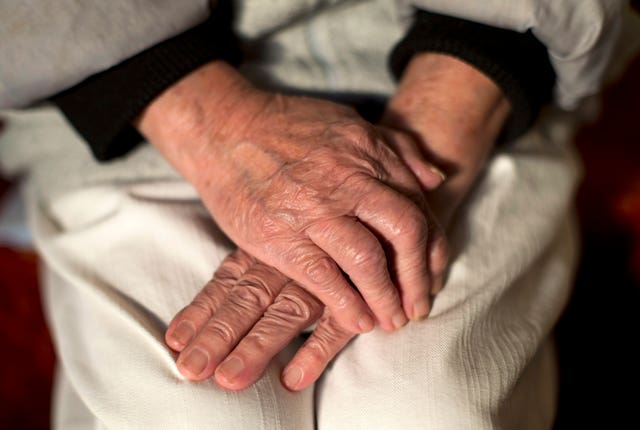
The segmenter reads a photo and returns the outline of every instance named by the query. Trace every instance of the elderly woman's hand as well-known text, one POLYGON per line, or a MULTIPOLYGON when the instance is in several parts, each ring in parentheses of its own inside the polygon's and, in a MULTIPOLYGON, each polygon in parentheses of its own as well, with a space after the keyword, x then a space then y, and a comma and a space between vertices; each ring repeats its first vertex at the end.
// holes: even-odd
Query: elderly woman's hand
MULTIPOLYGON (((177 363, 181 373, 193 380, 202 380, 214 375, 218 384, 228 389, 242 389, 253 383, 261 376, 271 359, 305 329, 317 321, 316 328, 283 372, 283 383, 289 390, 301 390, 316 381, 332 358, 347 344, 354 334, 340 326, 330 311, 311 294, 275 269, 257 260, 243 250, 237 250, 224 260, 212 279, 190 303, 174 317, 166 333, 166 342, 174 350, 180 352, 177 363)), ((405 133, 385 127, 377 127, 386 142, 414 172, 424 192, 428 193, 437 188, 444 178, 439 170, 424 159, 413 139, 405 133)), ((432 263, 443 267, 446 262, 446 249, 443 239, 441 245, 436 248, 443 252, 431 259, 432 263)), ((434 278, 433 294, 442 287, 442 275, 434 278)), ((435 236, 432 240, 442 240, 435 236)))
POLYGON ((383 135, 349 108, 325 101, 272 94, 256 89, 224 63, 213 62, 185 77, 150 104, 138 122, 139 129, 196 188, 216 222, 238 246, 297 282, 325 304, 342 327, 352 333, 367 332, 375 326, 371 311, 383 329, 394 330, 404 325, 408 318, 420 319, 428 314, 432 279, 440 277, 444 265, 430 266, 430 255, 445 253, 444 237, 429 212, 421 187, 415 175, 386 143, 383 135))
POLYGON ((315 382, 330 361, 348 342, 354 335, 338 325, 328 309, 309 293, 274 269, 258 261, 242 250, 237 250, 224 260, 213 277, 189 305, 175 316, 166 332, 166 342, 174 350, 180 352, 177 363, 181 373, 193 380, 202 380, 215 374, 216 383, 227 389, 236 390, 245 388, 259 379, 272 358, 291 342, 302 331, 317 321, 317 326, 284 370, 282 380, 284 386, 291 390, 301 390, 315 382))
MULTIPOLYGON (((481 170, 485 160, 510 111, 509 105, 499 88, 479 72, 454 58, 437 54, 423 54, 416 57, 409 66, 399 90, 389 104, 383 122, 387 127, 377 128, 386 143, 412 171, 422 190, 435 202, 434 211, 445 226, 481 170), (425 153, 447 165, 451 176, 438 188, 441 179, 433 166, 425 160, 425 153)), ((182 352, 178 360, 179 369, 190 379, 203 379, 215 373, 217 382, 229 389, 242 389, 257 379, 273 356, 307 325, 319 317, 323 309, 312 296, 274 270, 239 251, 223 264, 214 279, 193 302, 175 317, 167 332, 166 342, 174 349, 182 352)), ((317 379, 331 358, 344 347, 353 334, 336 325, 327 309, 315 332, 285 370, 283 381, 289 389, 302 389, 317 379)), ((442 274, 445 268, 447 254, 444 240, 437 239, 438 246, 432 248, 428 259, 432 273, 442 274)), ((432 292, 442 285, 442 275, 436 275, 432 282, 432 292)))

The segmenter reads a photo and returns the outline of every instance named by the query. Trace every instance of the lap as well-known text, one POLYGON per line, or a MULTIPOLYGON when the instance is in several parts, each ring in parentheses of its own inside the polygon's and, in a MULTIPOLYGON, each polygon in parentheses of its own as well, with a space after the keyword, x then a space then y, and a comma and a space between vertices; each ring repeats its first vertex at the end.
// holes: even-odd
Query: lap
POLYGON ((390 428, 403 421, 406 428, 427 426, 488 428, 515 422, 533 408, 545 408, 540 427, 545 427, 554 407, 543 402, 553 391, 553 368, 546 342, 568 296, 574 254, 572 232, 567 220, 568 204, 576 177, 570 150, 543 140, 542 135, 497 154, 458 218, 451 234, 454 258, 445 290, 437 298, 430 319, 420 323, 412 323, 393 336, 379 331, 358 337, 337 357, 317 386, 315 404, 313 389, 294 395, 280 387, 279 372, 296 345, 283 352, 254 387, 238 393, 224 392, 211 383, 194 384, 184 380, 176 370, 172 353, 164 346, 163 333, 170 318, 196 294, 231 247, 186 184, 179 182, 89 187, 43 202, 31 192, 30 209, 35 239, 46 263, 45 290, 46 305, 66 379, 94 416, 108 428, 188 428, 234 426, 241 428, 312 428, 316 413, 319 428, 390 428), (539 393, 532 400, 521 393, 539 393))
MULTIPOLYGON (((554 345, 550 332, 562 309, 570 279, 574 253, 566 247, 572 240, 570 230, 564 229, 555 244, 535 264, 536 269, 511 283, 501 292, 503 279, 492 279, 479 286, 483 290, 449 307, 446 289, 439 295, 429 318, 423 322, 411 323, 395 334, 377 332, 357 337, 337 358, 318 383, 316 394, 319 429, 387 429, 460 428, 491 429, 495 428, 540 429, 551 428, 554 420, 557 387, 554 345), (558 262, 559 254, 565 257, 558 262)), ((463 286, 452 282, 446 287, 450 291, 463 286)))

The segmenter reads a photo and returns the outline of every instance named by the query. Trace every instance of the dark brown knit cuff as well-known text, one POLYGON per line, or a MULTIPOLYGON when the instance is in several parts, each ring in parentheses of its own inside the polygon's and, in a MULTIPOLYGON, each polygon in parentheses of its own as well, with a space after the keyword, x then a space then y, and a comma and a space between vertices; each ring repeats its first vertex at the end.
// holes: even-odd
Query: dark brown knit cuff
POLYGON ((398 80, 413 55, 419 52, 437 52, 454 56, 471 65, 489 77, 500 87, 511 104, 512 112, 502 132, 501 141, 510 141, 524 133, 533 123, 543 105, 551 100, 555 77, 546 47, 529 31, 523 33, 497 28, 474 22, 433 13, 417 9, 414 23, 407 34, 395 47, 390 58, 391 69, 398 80))
POLYGON ((164 90, 187 74, 205 63, 217 59, 222 59, 233 64, 239 63, 241 56, 238 42, 231 29, 230 19, 222 19, 219 13, 214 13, 207 21, 183 33, 150 48, 123 62, 105 71, 92 76, 79 84, 53 97, 52 101, 60 108, 69 121, 88 143, 96 159, 106 161, 123 155, 144 140, 131 124, 132 120, 141 113, 148 104, 164 90))

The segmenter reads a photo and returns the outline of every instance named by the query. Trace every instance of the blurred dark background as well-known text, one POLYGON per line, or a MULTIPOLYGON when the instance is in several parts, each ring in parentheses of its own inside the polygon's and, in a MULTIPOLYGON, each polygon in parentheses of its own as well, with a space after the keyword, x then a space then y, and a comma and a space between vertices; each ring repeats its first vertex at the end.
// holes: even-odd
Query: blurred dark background
POLYGON ((638 428, 637 409, 640 405, 640 357, 638 351, 640 344, 640 80, 640 54, 627 70, 622 79, 609 87, 604 93, 602 111, 597 121, 582 127, 576 137, 577 146, 584 162, 585 178, 578 194, 577 204, 581 224, 582 242, 582 256, 572 300, 557 328, 561 383, 559 415, 556 428, 561 429, 584 428, 638 428))
MULTIPOLYGON (((585 179, 580 189, 577 202, 581 222, 582 242, 582 257, 572 300, 557 329, 561 384, 557 429, 590 428, 633 428, 640 402, 640 362, 637 350, 640 337, 640 83, 640 55, 621 79, 605 91, 602 110, 597 121, 582 127, 575 139, 585 167, 585 179)), ((31 249, 0 245, 0 343, 3 350, 0 356, 0 429, 48 429, 50 409, 49 403, 55 357, 41 309, 37 277, 38 259, 31 249)), ((9 184, 0 178, 0 203, 8 195, 9 184)))

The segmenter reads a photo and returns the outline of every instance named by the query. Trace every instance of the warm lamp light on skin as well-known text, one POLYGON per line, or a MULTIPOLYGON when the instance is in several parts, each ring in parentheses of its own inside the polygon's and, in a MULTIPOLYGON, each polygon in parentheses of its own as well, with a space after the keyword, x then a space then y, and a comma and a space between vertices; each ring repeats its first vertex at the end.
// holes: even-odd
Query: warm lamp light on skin
POLYGON ((260 377, 271 359, 304 328, 318 321, 317 328, 283 371, 283 384, 291 390, 301 390, 315 382, 332 358, 357 334, 372 330, 375 324, 388 331, 398 330, 410 320, 423 320, 430 311, 432 297, 443 287, 448 252, 443 230, 478 174, 511 108, 493 81, 459 60, 441 54, 425 54, 414 57, 379 126, 368 125, 348 108, 323 101, 267 94, 252 87, 224 63, 212 63, 189 75, 153 103, 140 118, 137 126, 182 173, 195 184, 214 217, 241 248, 222 263, 212 282, 174 318, 165 336, 169 346, 180 353, 177 367, 188 379, 201 380, 214 376, 220 386, 234 390, 246 388, 260 377), (173 132, 193 132, 193 148, 171 146, 173 132), (202 119, 217 109, 238 113, 220 124, 202 119), (377 239, 381 235, 396 252, 392 260, 377 239), (247 226, 270 226, 267 230, 248 231, 247 226), (232 146, 209 136, 225 136, 232 146), (203 135, 201 122, 214 127, 203 135), (247 212, 259 222, 235 222, 247 219, 247 212), (358 296, 348 283, 353 282, 363 297, 358 296), (348 281, 341 276, 338 266, 350 276, 348 281), (262 241, 247 241, 248 237, 262 237, 262 241), (285 135, 272 126, 280 123, 285 135), (302 136, 295 139, 290 130, 295 130, 302 136), (210 94, 218 94, 217 100, 209 100, 210 94), (207 179, 208 169, 217 174, 207 179), (320 141, 312 136, 330 136, 320 141), (190 106, 198 106, 192 116, 190 106), (446 172, 430 159, 446 167, 446 172))

